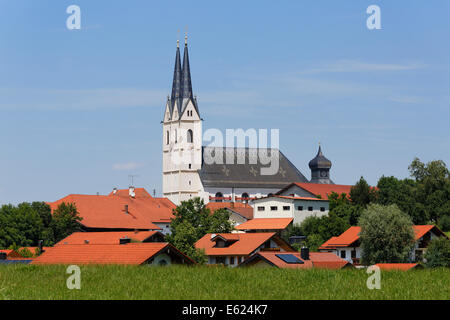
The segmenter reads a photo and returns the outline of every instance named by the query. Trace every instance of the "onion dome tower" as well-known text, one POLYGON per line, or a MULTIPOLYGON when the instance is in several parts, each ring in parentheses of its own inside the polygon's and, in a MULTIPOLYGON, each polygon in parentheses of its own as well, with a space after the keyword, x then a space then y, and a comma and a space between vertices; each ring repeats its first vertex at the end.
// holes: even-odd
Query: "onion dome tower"
POLYGON ((330 169, 332 165, 331 161, 326 158, 323 154, 321 149, 320 142, 318 152, 315 158, 314 158, 309 162, 309 166, 311 170, 311 179, 310 183, 330 184, 334 184, 330 178, 330 169))

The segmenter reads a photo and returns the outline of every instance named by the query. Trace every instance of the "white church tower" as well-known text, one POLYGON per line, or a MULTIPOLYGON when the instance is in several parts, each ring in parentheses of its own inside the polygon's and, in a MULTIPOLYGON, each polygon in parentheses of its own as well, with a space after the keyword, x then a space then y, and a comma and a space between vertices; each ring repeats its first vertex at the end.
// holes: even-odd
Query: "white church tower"
POLYGON ((168 198, 177 205, 182 201, 198 196, 202 196, 203 190, 198 172, 201 168, 202 160, 202 124, 196 99, 193 95, 190 71, 188 49, 186 35, 185 40, 183 64, 181 68, 179 41, 177 41, 177 46, 173 81, 172 92, 168 98, 165 109, 163 124, 163 196, 168 198))

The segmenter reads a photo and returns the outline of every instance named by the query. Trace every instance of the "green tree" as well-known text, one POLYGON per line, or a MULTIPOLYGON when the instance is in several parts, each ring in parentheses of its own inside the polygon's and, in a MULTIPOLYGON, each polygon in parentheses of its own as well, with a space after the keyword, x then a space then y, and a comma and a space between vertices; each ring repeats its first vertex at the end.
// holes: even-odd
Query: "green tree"
POLYGON ((233 230, 233 226, 229 218, 229 213, 223 209, 216 210, 213 214, 206 208, 202 199, 197 197, 186 201, 182 201, 180 205, 174 210, 174 218, 170 224, 171 234, 167 236, 167 240, 181 251, 200 263, 206 262, 205 257, 201 250, 195 249, 195 243, 207 233, 228 233, 233 230))
POLYGON ((67 203, 63 202, 54 210, 52 218, 50 225, 54 237, 54 241, 57 242, 63 239, 68 236, 74 232, 82 230, 80 223, 83 219, 80 217, 75 204, 73 203, 67 203))
POLYGON ((450 267, 450 239, 443 237, 431 240, 424 257, 426 260, 426 266, 430 268, 441 267, 450 267))
POLYGON ((371 204, 363 212, 360 218, 359 223, 361 230, 360 235, 362 254, 362 263, 369 265, 377 263, 392 263, 407 262, 414 244, 414 234, 412 221, 409 216, 401 211, 396 205, 384 206, 377 204, 371 204))
POLYGON ((353 205, 357 205, 361 206, 365 208, 370 203, 375 201, 377 197, 377 193, 376 189, 372 188, 362 176, 359 181, 351 188, 349 196, 351 201, 353 205))

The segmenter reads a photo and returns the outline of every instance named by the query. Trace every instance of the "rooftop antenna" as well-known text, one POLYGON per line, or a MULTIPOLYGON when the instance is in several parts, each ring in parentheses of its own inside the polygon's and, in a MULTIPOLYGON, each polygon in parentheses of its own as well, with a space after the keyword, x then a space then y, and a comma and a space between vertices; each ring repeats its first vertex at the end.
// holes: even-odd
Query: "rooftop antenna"
POLYGON ((136 178, 140 176, 138 175, 131 175, 127 176, 131 179, 131 186, 134 186, 134 178, 136 178))

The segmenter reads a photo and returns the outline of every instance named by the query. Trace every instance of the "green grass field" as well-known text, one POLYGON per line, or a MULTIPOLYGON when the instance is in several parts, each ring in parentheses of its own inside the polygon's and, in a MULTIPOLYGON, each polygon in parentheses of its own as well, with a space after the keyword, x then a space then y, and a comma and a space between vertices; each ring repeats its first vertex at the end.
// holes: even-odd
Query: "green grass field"
POLYGON ((253 299, 402 299, 450 299, 450 269, 422 270, 403 272, 394 271, 381 273, 381 290, 370 290, 366 287, 367 275, 364 270, 292 270, 269 268, 186 267, 110 266, 81 266, 81 290, 69 290, 66 286, 66 266, 1 265, 0 270, 0 299, 202 299, 234 299, 238 300, 253 299))

